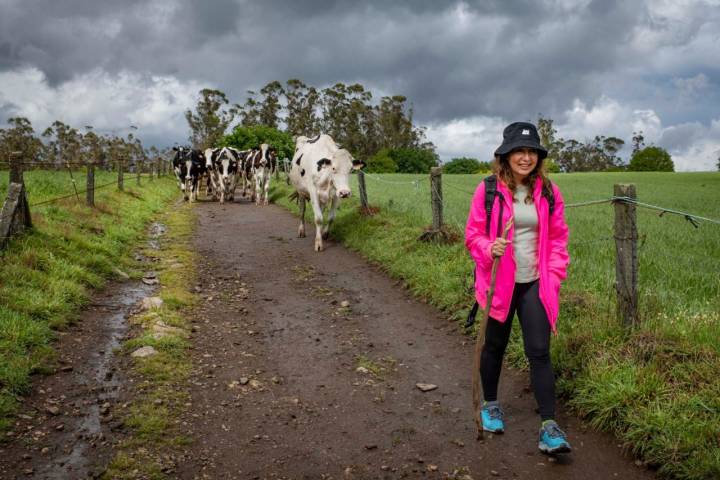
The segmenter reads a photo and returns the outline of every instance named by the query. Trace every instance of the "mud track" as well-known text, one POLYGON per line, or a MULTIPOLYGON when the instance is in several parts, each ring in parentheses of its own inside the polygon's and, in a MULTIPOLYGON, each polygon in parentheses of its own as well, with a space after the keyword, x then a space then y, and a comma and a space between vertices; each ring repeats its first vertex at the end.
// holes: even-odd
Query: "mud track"
POLYGON ((570 456, 551 458, 537 452, 538 421, 527 373, 505 369, 499 393, 505 410, 507 432, 476 443, 471 408, 472 340, 457 333, 456 327, 435 309, 412 298, 404 288, 358 256, 330 240, 324 253, 313 252, 312 226, 307 238, 296 239, 297 220, 279 206, 256 207, 243 201, 230 204, 199 203, 196 247, 200 254, 197 289, 204 299, 193 315, 193 349, 192 406, 182 422, 195 442, 186 452, 175 473, 181 478, 310 478, 515 478, 541 480, 600 478, 647 479, 655 476, 623 455, 614 438, 593 432, 572 416, 562 415, 558 418, 575 450, 570 456), (437 389, 423 394, 415 385, 420 382, 438 385, 437 389))

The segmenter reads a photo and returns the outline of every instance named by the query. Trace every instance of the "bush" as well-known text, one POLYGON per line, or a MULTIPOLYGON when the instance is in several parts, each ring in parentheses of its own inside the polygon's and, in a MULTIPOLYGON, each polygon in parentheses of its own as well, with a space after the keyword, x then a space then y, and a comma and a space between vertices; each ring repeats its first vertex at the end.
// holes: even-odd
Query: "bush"
POLYGON ((369 173, 393 173, 397 172, 398 168, 397 164, 390 155, 390 149, 383 149, 368 159, 365 171, 369 173))
POLYGON ((637 151, 632 157, 627 170, 634 171, 657 171, 674 172, 674 165, 670 155, 667 151, 660 147, 654 146, 650 146, 637 151))
POLYGON ((443 165, 443 173, 450 174, 473 174, 479 171, 481 167, 480 163, 477 159, 464 157, 454 158, 449 162, 443 165))
POLYGON ((292 136, 289 133, 278 130, 274 128, 260 125, 245 127, 239 125, 233 129, 232 133, 224 136, 220 143, 221 146, 231 146, 242 150, 246 150, 259 147, 263 143, 267 143, 275 148, 279 159, 287 158, 291 159, 294 153, 294 144, 292 136))
POLYGON ((413 148, 388 149, 388 156, 394 161, 398 168, 398 173, 429 173, 430 168, 438 165, 438 156, 434 151, 426 149, 413 148))
POLYGON ((554 160, 547 158, 544 160, 545 170, 548 173, 560 173, 560 167, 554 160))

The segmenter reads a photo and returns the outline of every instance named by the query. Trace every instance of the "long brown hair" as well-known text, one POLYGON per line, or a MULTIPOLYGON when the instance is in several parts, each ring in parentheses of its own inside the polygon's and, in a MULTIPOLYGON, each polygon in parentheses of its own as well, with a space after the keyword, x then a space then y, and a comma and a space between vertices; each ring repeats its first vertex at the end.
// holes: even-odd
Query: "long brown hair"
MULTIPOLYGON (((516 185, 509 162, 509 156, 510 153, 503 155, 496 155, 492 166, 493 172, 501 181, 505 183, 512 193, 514 198, 516 189, 516 185)), ((525 204, 533 204, 533 199, 532 195, 533 187, 537 178, 541 179, 545 188, 550 188, 551 184, 546 172, 544 164, 544 159, 538 158, 538 162, 532 172, 523 180, 523 184, 529 188, 529 195, 526 195, 525 204)))

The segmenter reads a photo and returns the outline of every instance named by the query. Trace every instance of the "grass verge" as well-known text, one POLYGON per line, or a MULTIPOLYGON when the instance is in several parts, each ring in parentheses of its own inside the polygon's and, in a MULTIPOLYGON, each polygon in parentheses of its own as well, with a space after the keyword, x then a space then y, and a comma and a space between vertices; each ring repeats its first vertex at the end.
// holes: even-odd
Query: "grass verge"
MULTIPOLYGON (((34 228, 15 238, 1 255, 0 272, 0 440, 5 437, 21 396, 29 391, 32 373, 51 371, 54 355, 52 344, 56 332, 75 320, 81 307, 86 304, 93 289, 99 288, 120 269, 132 272, 133 263, 128 254, 143 235, 148 220, 177 196, 177 188, 169 177, 149 181, 145 178, 141 187, 128 183, 123 193, 113 187, 96 191, 96 208, 85 207, 83 197, 79 203, 74 197, 47 204, 32 206, 72 191, 72 185, 67 178, 55 172, 32 171, 25 173, 26 183, 34 228)), ((7 172, 0 172, 0 195, 4 196, 7 185, 7 172)), ((110 173, 100 173, 98 183, 111 177, 110 173)))
POLYGON ((193 284, 195 259, 190 246, 194 223, 192 206, 186 204, 163 215, 158 221, 167 227, 166 233, 159 241, 159 248, 143 251, 144 256, 154 259, 153 267, 156 271, 161 285, 158 295, 163 304, 138 314, 131 319, 136 334, 123 345, 123 352, 128 356, 141 347, 153 347, 157 353, 143 358, 131 358, 134 389, 130 396, 133 401, 123 405, 121 415, 128 430, 127 436, 116 448, 116 453, 104 475, 106 479, 158 479, 171 477, 176 463, 174 456, 176 449, 191 440, 182 433, 179 417, 190 401, 185 385, 191 369, 191 363, 187 352, 190 327, 182 313, 195 303, 195 297, 187 288, 193 284))
MULTIPOLYGON (((656 469, 662 477, 701 480, 720 477, 720 377, 713 373, 720 370, 720 354, 717 347, 717 313, 699 311, 697 321, 691 324, 681 315, 683 309, 677 303, 668 318, 646 311, 644 324, 636 330, 619 329, 607 294, 587 288, 593 278, 581 278, 564 286, 561 301, 560 335, 552 341, 553 364, 559 376, 558 389, 573 409, 598 429, 612 432, 639 458, 656 469), (715 331, 714 339, 700 343, 695 333, 698 329, 715 331)), ((458 322, 463 320, 471 301, 471 262, 462 242, 441 245, 417 241, 423 226, 415 210, 395 208, 391 199, 372 216, 361 216, 358 203, 354 200, 343 203, 330 234, 386 270, 393 277, 402 279, 414 294, 446 312, 458 322)), ((290 188, 281 182, 273 187, 272 200, 297 214, 297 205, 288 199, 290 188)), ((516 321, 508 357, 517 367, 525 364, 516 321)), ((462 239, 459 221, 448 227, 462 239)), ((308 237, 314 235, 314 228, 309 221, 308 237)))

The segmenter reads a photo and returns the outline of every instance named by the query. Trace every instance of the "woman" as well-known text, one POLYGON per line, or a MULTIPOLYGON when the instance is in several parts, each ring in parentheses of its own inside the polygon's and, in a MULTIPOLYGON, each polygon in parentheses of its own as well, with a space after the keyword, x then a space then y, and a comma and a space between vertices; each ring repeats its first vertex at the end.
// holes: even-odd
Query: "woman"
POLYGON ((479 185, 473 197, 466 228, 466 246, 476 264, 475 297, 484 309, 494 256, 499 258, 494 296, 492 300, 481 359, 481 379, 484 397, 481 415, 484 430, 497 433, 504 432, 503 413, 497 398, 497 390, 504 353, 510 336, 513 317, 517 313, 522 330, 525 353, 529 361, 531 381, 540 414, 539 449, 546 453, 570 452, 571 446, 555 421, 555 394, 554 377, 550 357, 550 332, 556 333, 560 284, 565 278, 569 259, 567 250, 568 229, 564 219, 564 204, 559 189, 548 180, 542 166, 548 151, 542 146, 535 125, 517 121, 504 129, 502 145, 495 151, 496 198, 486 196, 486 190, 493 192, 487 180, 479 185), (512 216, 513 222, 506 240, 502 238, 502 228, 512 216))

